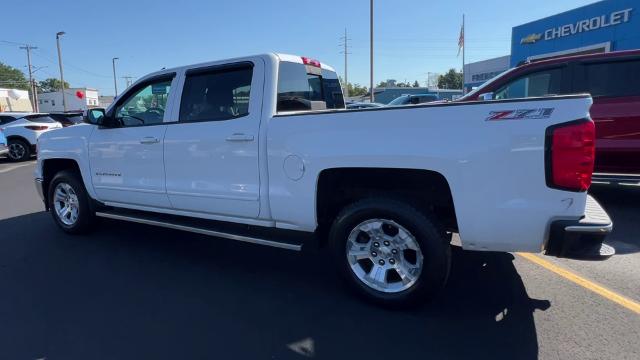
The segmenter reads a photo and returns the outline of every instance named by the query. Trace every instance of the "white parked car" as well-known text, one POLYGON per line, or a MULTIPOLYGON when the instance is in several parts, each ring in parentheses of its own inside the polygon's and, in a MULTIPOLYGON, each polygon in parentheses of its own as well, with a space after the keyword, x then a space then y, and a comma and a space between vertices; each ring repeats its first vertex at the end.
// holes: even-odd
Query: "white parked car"
POLYGON ((2 129, 8 141, 8 155, 11 161, 24 161, 29 159, 36 151, 37 138, 42 134, 53 129, 63 128, 61 124, 50 117, 46 114, 13 112, 4 112, 0 114, 0 129, 2 129))
POLYGON ((0 127, 0 156, 3 156, 7 154, 8 152, 7 141, 5 136, 4 133, 0 127))
POLYGON ((368 109, 346 110, 337 74, 331 67, 312 59, 288 55, 268 54, 166 69, 146 76, 127 89, 107 110, 93 109, 87 112, 87 125, 73 126, 42 135, 38 144, 40 151, 35 172, 36 187, 58 227, 71 234, 91 230, 96 216, 170 228, 297 251, 315 241, 328 246, 336 267, 358 293, 380 303, 396 305, 419 302, 436 294, 446 283, 452 259, 450 249, 451 233, 458 232, 464 250, 541 252, 558 257, 605 259, 616 251, 601 243, 613 226, 605 210, 587 194, 594 165, 594 125, 589 116, 591 101, 589 94, 463 103, 454 102, 368 109))

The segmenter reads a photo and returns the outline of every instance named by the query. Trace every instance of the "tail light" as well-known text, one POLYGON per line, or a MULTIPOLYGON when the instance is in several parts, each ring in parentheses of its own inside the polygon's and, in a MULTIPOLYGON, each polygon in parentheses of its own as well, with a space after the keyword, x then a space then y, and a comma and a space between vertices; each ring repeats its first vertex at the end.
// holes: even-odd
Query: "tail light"
POLYGON ((582 192, 587 191, 591 184, 595 157, 595 125, 589 118, 577 121, 553 126, 547 129, 546 144, 546 179, 548 187, 571 191, 582 192))
POLYGON ((37 126, 34 125, 30 126, 26 126, 24 127, 30 130, 39 131, 50 129, 49 128, 48 126, 37 126))
POLYGON ((321 63, 317 60, 312 59, 305 57, 301 57, 304 65, 307 65, 315 67, 321 68, 321 63))

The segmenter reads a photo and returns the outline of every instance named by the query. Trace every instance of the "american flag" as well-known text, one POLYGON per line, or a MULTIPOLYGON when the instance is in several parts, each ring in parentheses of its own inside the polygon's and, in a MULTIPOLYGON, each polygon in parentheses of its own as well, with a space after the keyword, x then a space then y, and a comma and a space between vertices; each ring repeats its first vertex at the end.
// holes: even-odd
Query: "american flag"
POLYGON ((458 52, 457 56, 461 55, 460 54, 461 49, 464 47, 464 22, 461 27, 458 43, 458 52))

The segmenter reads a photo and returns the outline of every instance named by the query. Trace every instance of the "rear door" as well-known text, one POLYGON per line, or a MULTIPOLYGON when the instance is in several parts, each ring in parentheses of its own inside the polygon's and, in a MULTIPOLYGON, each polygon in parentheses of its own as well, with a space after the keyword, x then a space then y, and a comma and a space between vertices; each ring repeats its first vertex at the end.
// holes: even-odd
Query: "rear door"
POLYGON ((576 64, 574 73, 576 92, 587 92, 592 95, 594 103, 590 111, 591 116, 596 124, 596 155, 595 172, 631 174, 640 174, 640 86, 637 81, 640 77, 640 56, 615 59, 600 59, 596 61, 587 61, 576 64))
POLYGON ((240 217, 256 217, 259 213, 259 135, 264 79, 264 64, 260 61, 202 67, 187 69, 184 77, 180 105, 177 112, 178 122, 170 125, 166 131, 164 152, 167 194, 175 210, 240 217))

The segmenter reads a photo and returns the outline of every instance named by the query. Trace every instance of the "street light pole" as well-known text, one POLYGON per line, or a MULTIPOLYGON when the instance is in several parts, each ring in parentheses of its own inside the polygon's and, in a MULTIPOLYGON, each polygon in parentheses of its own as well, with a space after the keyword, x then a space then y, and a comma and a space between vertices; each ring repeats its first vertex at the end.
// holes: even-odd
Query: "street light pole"
POLYGON ((115 97, 117 97, 118 93, 117 86, 115 61, 120 59, 117 57, 113 57, 112 60, 113 73, 114 83, 115 97))
POLYGON ((57 32, 56 35, 57 48, 60 73, 61 86, 63 103, 63 111, 65 112, 67 111, 67 107, 65 89, 65 85, 63 73, 63 68, 61 52, 60 43, 60 36, 64 35, 66 33, 64 32, 57 32))
POLYGON ((374 49, 373 40, 374 32, 373 27, 374 11, 373 7, 374 1, 370 0, 370 101, 372 104, 375 100, 374 91, 374 64, 373 53, 374 49))

